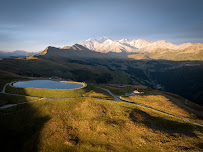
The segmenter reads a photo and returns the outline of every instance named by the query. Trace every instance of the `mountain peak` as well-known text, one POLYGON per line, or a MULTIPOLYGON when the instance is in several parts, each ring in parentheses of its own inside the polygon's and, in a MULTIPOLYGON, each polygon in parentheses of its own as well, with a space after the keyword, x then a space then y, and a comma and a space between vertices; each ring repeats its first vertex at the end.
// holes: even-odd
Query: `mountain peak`
POLYGON ((102 43, 106 41, 107 40, 111 40, 111 39, 105 36, 104 37, 100 37, 96 39, 98 42, 102 43))
POLYGON ((103 36, 105 37, 92 38, 89 39, 84 42, 92 42, 96 41, 100 43, 102 43, 106 41, 107 40, 112 40, 110 38, 103 36))
POLYGON ((36 56, 43 55, 45 55, 54 56, 54 55, 66 53, 70 51, 82 51, 80 50, 85 51, 90 51, 89 49, 79 44, 75 44, 71 46, 67 46, 60 48, 49 46, 43 51, 36 56))
POLYGON ((125 43, 129 41, 129 39, 125 38, 122 39, 118 41, 121 43, 125 43))
POLYGON ((93 39, 89 39, 86 41, 80 42, 80 44, 89 49, 92 50, 99 52, 107 53, 108 52, 148 52, 152 52, 157 49, 167 49, 178 50, 182 50, 189 47, 193 46, 193 44, 189 43, 182 44, 180 45, 176 45, 169 42, 164 41, 166 40, 161 40, 154 42, 149 41, 144 39, 138 39, 130 40, 126 38, 124 38, 120 40, 111 40, 110 38, 106 37, 102 37, 100 38, 93 39))
POLYGON ((76 44, 70 47, 69 49, 78 50, 89 50, 87 48, 81 45, 76 43, 76 44))

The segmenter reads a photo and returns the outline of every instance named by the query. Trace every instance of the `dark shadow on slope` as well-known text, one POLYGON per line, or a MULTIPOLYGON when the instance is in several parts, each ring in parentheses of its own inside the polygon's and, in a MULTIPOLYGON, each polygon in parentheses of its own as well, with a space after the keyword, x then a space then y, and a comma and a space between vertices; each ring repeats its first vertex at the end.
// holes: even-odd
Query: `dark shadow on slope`
MULTIPOLYGON (((30 152, 34 152, 38 151, 38 146, 40 142, 40 132, 44 125, 50 118, 47 116, 41 115, 40 111, 30 103, 19 105, 18 106, 0 110, 0 139, 1 151, 6 152, 23 152, 21 151, 30 152)), ((17 95, 16 98, 18 98, 17 95)))
POLYGON ((192 131, 197 130, 201 130, 202 128, 202 127, 189 124, 190 123, 182 123, 170 120, 165 119, 161 117, 158 117, 152 116, 145 112, 138 109, 133 109, 130 114, 130 118, 133 122, 138 123, 142 123, 146 125, 148 127, 154 130, 155 130, 170 134, 171 135, 175 135, 175 133, 176 133, 192 137, 194 137, 198 138, 194 132, 192 131))
POLYGON ((203 86, 203 78, 202 80, 203 74, 203 62, 201 61, 159 61, 159 62, 153 70, 149 70, 149 74, 154 81, 155 82, 164 86, 163 90, 170 92, 181 95, 183 97, 193 101, 198 104, 201 105, 203 104, 203 92, 202 94, 203 86), (167 66, 163 67, 162 66, 160 66, 165 64, 167 66))

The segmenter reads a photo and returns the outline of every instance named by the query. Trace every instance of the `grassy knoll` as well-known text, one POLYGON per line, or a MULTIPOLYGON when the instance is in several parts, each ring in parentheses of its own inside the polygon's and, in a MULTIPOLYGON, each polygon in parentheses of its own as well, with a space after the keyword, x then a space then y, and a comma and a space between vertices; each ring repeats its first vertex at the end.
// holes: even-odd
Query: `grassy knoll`
POLYGON ((189 101, 188 100, 186 105, 185 102, 187 100, 179 96, 172 94, 158 91, 154 90, 150 90, 152 91, 147 91, 145 95, 138 95, 126 97, 120 97, 121 99, 126 101, 133 102, 145 105, 162 111, 178 116, 189 119, 194 120, 198 122, 203 123, 203 108, 200 106, 193 103, 189 101))
POLYGON ((170 151, 174 152, 179 151, 202 151, 202 142, 203 136, 202 131, 202 127, 181 121, 181 120, 144 108, 126 103, 112 102, 112 101, 97 99, 64 99, 56 100, 51 99, 47 100, 43 100, 11 108, 0 110, 0 116, 1 150, 6 151, 53 151, 57 152, 66 151, 144 151, 170 151))

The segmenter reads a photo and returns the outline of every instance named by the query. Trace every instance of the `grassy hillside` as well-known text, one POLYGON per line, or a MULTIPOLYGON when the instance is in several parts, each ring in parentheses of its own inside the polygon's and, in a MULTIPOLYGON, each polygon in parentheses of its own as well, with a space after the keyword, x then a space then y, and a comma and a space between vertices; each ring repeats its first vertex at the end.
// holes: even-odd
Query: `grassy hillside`
MULTIPOLYGON (((203 135, 201 126, 185 122, 179 119, 145 108, 126 103, 116 102, 114 98, 107 92, 95 86, 105 87, 117 95, 122 95, 129 93, 138 88, 141 91, 145 92, 144 96, 140 96, 136 98, 132 97, 125 97, 124 100, 132 102, 138 102, 178 116, 201 122, 202 122, 201 107, 189 102, 188 106, 183 105, 184 99, 175 95, 153 90, 148 87, 139 85, 125 85, 122 87, 118 85, 97 84, 89 84, 86 88, 74 90, 52 90, 27 88, 23 89, 8 87, 6 91, 14 93, 47 97, 95 97, 93 98, 52 99, 40 99, 35 97, 7 95, 0 94, 1 101, 6 101, 13 104, 34 101, 28 103, 0 110, 0 142, 2 151, 52 151, 130 151, 170 151, 174 152, 179 151, 202 151, 202 145, 203 135)), ((9 77, 10 73, 3 72, 1 79, 1 89, 8 82, 16 80, 27 80, 32 78, 21 77, 17 75, 13 75, 9 77)))
POLYGON ((7 151, 168 151, 202 151, 202 127, 187 123, 169 116, 150 110, 125 103, 121 103, 104 100, 94 99, 74 99, 64 100, 43 100, 24 105, 19 106, 5 110, 0 110, 0 126, 2 150, 7 151))
POLYGON ((203 108, 198 105, 196 105, 193 103, 189 101, 186 101, 187 100, 178 96, 177 96, 162 92, 157 92, 159 91, 151 90, 153 91, 149 91, 144 95, 138 95, 127 97, 121 97, 121 99, 126 101, 133 102, 148 106, 177 116, 184 118, 193 120, 198 122, 203 123, 203 108))
POLYGON ((202 123, 203 123, 203 107, 175 94, 170 93, 156 90, 153 89, 145 86, 139 85, 126 85, 121 87, 121 86, 111 84, 109 85, 99 85, 108 89, 114 94, 121 97, 119 98, 125 101, 137 103, 143 105, 154 108, 161 111, 188 119, 202 123), (138 89, 140 92, 144 92, 144 94, 134 95, 129 95, 134 92, 133 91, 138 89), (126 95, 127 92, 127 97, 126 95))

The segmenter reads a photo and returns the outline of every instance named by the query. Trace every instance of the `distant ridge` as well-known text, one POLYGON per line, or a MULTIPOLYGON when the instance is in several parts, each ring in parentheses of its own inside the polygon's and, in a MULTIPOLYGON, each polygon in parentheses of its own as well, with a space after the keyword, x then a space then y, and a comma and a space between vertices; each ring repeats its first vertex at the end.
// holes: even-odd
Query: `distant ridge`
POLYGON ((110 39, 105 37, 98 40, 96 39, 89 39, 83 43, 72 45, 74 46, 57 47, 49 46, 43 51, 34 57, 41 56, 55 58, 71 58, 73 59, 78 57, 85 58, 122 58, 139 59, 137 60, 145 59, 149 60, 153 59, 176 60, 174 61, 197 60, 203 60, 203 44, 199 43, 196 44, 186 43, 179 45, 175 45, 171 43, 164 41, 151 42, 143 39, 136 40, 132 40, 124 39, 118 41, 114 41, 110 39))
POLYGON ((89 51, 90 50, 85 47, 81 45, 77 44, 76 44, 72 46, 66 46, 60 49, 64 49, 75 50, 85 50, 89 51))
POLYGON ((51 46, 48 46, 45 50, 40 53, 36 55, 35 56, 35 57, 39 57, 39 56, 47 58, 72 58, 70 59, 79 58, 110 58, 115 57, 119 58, 122 56, 116 55, 107 54, 103 53, 94 51, 87 48, 79 44, 76 44, 72 46, 67 46, 60 48, 55 47, 51 46))
POLYGON ((169 42, 167 42, 164 40, 153 42, 143 39, 138 39, 130 40, 125 38, 120 40, 113 40, 107 37, 101 37, 103 38, 93 39, 89 39, 85 41, 78 43, 91 50, 104 53, 113 52, 118 52, 116 53, 125 52, 129 53, 136 52, 153 52, 157 49, 161 49, 178 50, 183 50, 189 47, 196 47, 196 44, 189 43, 185 43, 180 45, 176 45, 169 42))
POLYGON ((90 51, 90 50, 83 46, 78 44, 76 44, 72 46, 66 46, 61 48, 50 46, 48 46, 45 50, 38 54, 39 55, 44 55, 52 53, 61 53, 62 52, 63 53, 65 51, 75 51, 73 50, 77 51, 81 50, 86 51, 84 50, 89 51, 90 51))
POLYGON ((38 52, 28 52, 20 50, 15 50, 17 51, 10 52, 0 51, 0 58, 10 58, 25 57, 30 56, 40 53, 38 52))

